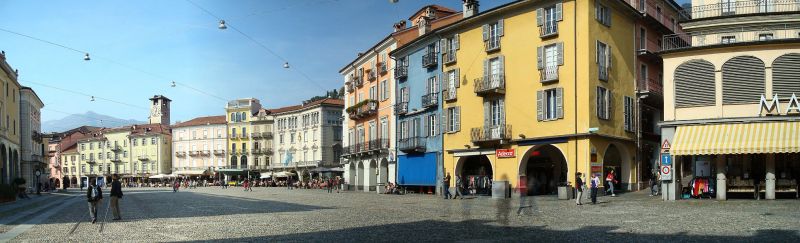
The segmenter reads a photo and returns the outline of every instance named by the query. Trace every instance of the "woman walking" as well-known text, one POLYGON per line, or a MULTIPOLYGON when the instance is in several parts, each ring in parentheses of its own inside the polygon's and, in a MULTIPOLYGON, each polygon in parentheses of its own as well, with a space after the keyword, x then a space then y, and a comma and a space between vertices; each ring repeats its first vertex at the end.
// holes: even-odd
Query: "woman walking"
POLYGON ((579 171, 576 175, 576 200, 576 205, 582 205, 581 199, 583 194, 583 191, 584 183, 582 179, 582 175, 579 171))

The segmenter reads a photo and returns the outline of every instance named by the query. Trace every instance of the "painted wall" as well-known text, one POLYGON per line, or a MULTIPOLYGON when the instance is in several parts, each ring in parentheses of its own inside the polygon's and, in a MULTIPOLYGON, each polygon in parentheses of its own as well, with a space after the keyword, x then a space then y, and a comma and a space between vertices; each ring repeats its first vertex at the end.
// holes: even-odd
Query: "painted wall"
MULTIPOLYGON (((439 38, 429 37, 423 41, 418 42, 412 46, 406 47, 408 51, 396 53, 395 58, 407 57, 409 63, 408 68, 408 76, 404 79, 396 80, 397 90, 398 94, 402 88, 408 88, 409 92, 408 109, 408 113, 398 115, 397 127, 400 128, 400 123, 404 121, 408 123, 409 129, 411 129, 411 122, 415 119, 420 119, 420 126, 418 129, 418 134, 424 134, 428 131, 423 131, 424 127, 424 117, 434 114, 439 125, 437 129, 441 134, 441 113, 440 108, 443 101, 441 92, 443 85, 442 69, 441 68, 442 63, 441 52, 436 54, 437 61, 437 65, 430 67, 422 67, 422 58, 425 54, 429 45, 436 45, 439 40, 439 38), (437 105, 428 108, 423 111, 422 104, 422 96, 429 94, 428 85, 428 79, 432 77, 437 77, 438 88, 437 105), (410 113, 414 114, 408 115, 410 113)), ((436 136, 427 136, 426 147, 426 152, 432 152, 441 151, 442 145, 442 135, 436 136)), ((396 103, 400 102, 401 96, 397 94, 396 103)), ((398 150, 398 155, 406 154, 398 150)))

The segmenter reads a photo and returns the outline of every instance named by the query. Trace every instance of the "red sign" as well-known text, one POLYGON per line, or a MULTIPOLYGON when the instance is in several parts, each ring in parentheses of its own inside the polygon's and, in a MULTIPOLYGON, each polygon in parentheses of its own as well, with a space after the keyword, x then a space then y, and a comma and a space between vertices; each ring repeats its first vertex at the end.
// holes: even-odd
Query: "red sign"
POLYGON ((667 150, 671 148, 671 145, 668 140, 665 139, 663 143, 661 148, 667 150))
POLYGON ((497 149, 496 152, 496 157, 501 158, 514 158, 515 156, 515 150, 513 149, 497 149))

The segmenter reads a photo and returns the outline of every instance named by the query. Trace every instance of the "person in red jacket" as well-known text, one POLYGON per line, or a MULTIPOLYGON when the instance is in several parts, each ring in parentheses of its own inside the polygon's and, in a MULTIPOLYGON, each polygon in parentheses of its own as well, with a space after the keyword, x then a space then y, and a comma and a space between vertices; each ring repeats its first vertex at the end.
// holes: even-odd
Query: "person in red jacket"
POLYGON ((615 197, 614 186, 618 182, 615 177, 613 168, 612 170, 610 170, 606 177, 606 181, 609 186, 609 189, 605 192, 610 192, 612 197, 615 197))

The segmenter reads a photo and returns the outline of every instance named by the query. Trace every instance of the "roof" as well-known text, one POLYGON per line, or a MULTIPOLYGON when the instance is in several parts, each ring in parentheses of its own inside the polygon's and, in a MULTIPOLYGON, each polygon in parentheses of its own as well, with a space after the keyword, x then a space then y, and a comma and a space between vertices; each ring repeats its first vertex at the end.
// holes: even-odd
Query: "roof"
POLYGON ((392 32, 385 37, 379 41, 374 45, 368 49, 363 54, 356 57, 356 58, 346 65, 339 70, 340 73, 343 73, 345 70, 353 65, 363 57, 368 55, 367 54, 367 53, 375 49, 382 44, 393 37, 393 36, 392 32))
MULTIPOLYGON (((427 33, 420 36, 416 33, 413 34, 416 36, 409 41, 400 45, 389 53, 390 56, 396 53, 405 51, 408 48, 412 47, 422 41, 428 40, 428 37, 434 36, 439 34, 436 30, 444 28, 459 21, 464 18, 462 12, 458 12, 450 15, 435 19, 431 23, 431 30, 427 33), (435 26, 438 24, 443 24, 440 26, 435 26)), ((402 39, 403 38, 398 36, 405 34, 410 31, 414 31, 416 32, 419 27, 418 26, 415 26, 393 33, 394 38, 402 39)))
POLYGON ((168 125, 156 124, 138 124, 130 126, 131 128, 130 136, 143 136, 153 134, 160 134, 171 135, 171 130, 168 125))
POLYGON ((273 109, 269 109, 268 111, 273 114, 278 113, 282 113, 302 110, 324 105, 337 106, 344 107, 344 100, 331 98, 326 98, 319 100, 308 103, 304 105, 297 105, 284 107, 273 109))
POLYGON ((409 17, 408 20, 412 21, 417 17, 422 14, 424 14, 422 12, 427 10, 430 7, 434 8, 435 11, 440 12, 450 13, 454 13, 458 12, 454 10, 449 8, 438 5, 432 4, 433 5, 428 5, 421 8, 416 12, 409 17))
POLYGON ((191 120, 179 123, 172 126, 174 128, 184 127, 195 126, 203 125, 216 124, 226 124, 226 119, 225 115, 221 115, 219 116, 211 116, 199 117, 192 119, 191 120))
POLYGON ((164 100, 168 101, 172 101, 170 99, 165 96, 161 95, 154 95, 153 97, 148 100, 166 99, 164 100))
POLYGON ((21 86, 20 89, 20 91, 26 90, 30 91, 33 95, 33 96, 39 103, 43 108, 44 106, 44 104, 38 95, 32 88, 25 86, 21 86))

